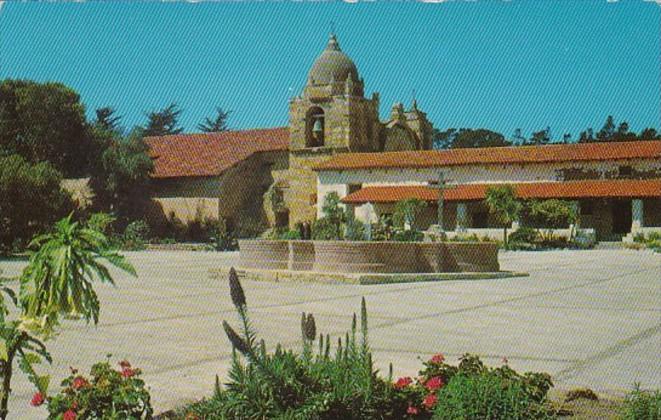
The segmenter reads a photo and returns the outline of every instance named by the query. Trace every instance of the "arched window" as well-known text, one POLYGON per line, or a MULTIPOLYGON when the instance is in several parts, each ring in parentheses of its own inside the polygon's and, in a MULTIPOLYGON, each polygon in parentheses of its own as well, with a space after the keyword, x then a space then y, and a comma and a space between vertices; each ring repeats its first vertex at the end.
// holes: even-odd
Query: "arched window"
POLYGON ((324 145, 325 118, 323 109, 319 107, 311 107, 306 114, 306 147, 319 147, 324 145))

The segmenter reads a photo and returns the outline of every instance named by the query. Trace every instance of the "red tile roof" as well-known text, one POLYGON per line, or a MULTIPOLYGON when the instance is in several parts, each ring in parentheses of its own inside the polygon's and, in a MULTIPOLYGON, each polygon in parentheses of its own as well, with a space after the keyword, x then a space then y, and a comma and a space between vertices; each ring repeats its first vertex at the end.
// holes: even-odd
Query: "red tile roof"
POLYGON ((243 160, 258 152, 277 151, 284 151, 288 149, 289 141, 289 132, 287 127, 260 129, 214 133, 203 133, 171 135, 158 137, 147 137, 146 141, 150 148, 150 153, 154 160, 155 169, 152 178, 158 178, 216 176, 243 160))
POLYGON ((372 153, 357 153, 339 154, 327 161, 317 165, 314 169, 321 171, 328 170, 351 170, 385 168, 418 168, 480 164, 538 163, 575 161, 593 161, 622 159, 661 158, 661 140, 647 141, 549 145, 543 146, 526 146, 458 149, 372 153))
MULTIPOLYGON (((594 198, 628 198, 661 197, 661 179, 652 179, 648 180, 594 180, 559 182, 525 183, 513 184, 517 197, 524 199, 534 198, 541 199, 548 199, 552 198, 565 199, 594 198)), ((415 198, 425 201, 436 201, 438 197, 438 189, 427 186, 368 186, 344 197, 341 201, 348 204, 377 203, 391 203, 410 198, 415 198)), ((445 191, 444 198, 448 201, 467 201, 484 199, 486 191, 489 187, 499 184, 464 184, 450 187, 445 191)))

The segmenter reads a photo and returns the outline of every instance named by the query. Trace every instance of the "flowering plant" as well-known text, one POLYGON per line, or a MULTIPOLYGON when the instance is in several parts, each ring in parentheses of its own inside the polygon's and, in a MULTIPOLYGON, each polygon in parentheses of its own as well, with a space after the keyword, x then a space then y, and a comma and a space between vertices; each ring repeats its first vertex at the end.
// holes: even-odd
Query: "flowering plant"
POLYGON ((77 369, 71 368, 71 375, 62 381, 63 388, 59 394, 47 398, 41 393, 35 394, 30 403, 35 406, 48 403, 49 419, 73 420, 105 418, 120 418, 143 419, 151 418, 153 411, 150 402, 150 395, 143 380, 139 378, 142 370, 132 367, 128 361, 119 361, 119 369, 114 369, 107 361, 93 365, 90 372, 90 378, 80 374, 77 369))

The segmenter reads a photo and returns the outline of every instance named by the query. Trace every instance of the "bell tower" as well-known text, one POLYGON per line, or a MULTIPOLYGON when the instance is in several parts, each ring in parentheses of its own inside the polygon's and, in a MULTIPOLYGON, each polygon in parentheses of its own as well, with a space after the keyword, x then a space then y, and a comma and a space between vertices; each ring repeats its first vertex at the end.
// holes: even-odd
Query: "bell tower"
POLYGON ((316 199, 316 174, 311 168, 338 153, 351 152, 371 152, 379 150, 379 96, 375 93, 370 100, 364 97, 364 81, 359 75, 356 65, 341 49, 335 34, 331 33, 326 47, 314 62, 308 74, 306 84, 301 94, 289 101, 290 152, 289 165, 289 185, 285 200, 289 208, 290 223, 293 227, 297 222, 310 221, 316 219, 316 206, 321 205, 316 199))
POLYGON ((378 94, 369 99, 364 98, 364 82, 352 60, 342 51, 335 35, 331 33, 327 46, 315 61, 308 74, 307 81, 302 94, 290 100, 290 149, 296 150, 326 148, 336 152, 347 151, 376 151, 376 144, 372 144, 372 139, 378 137, 375 125, 378 121, 378 109, 379 105, 378 94))

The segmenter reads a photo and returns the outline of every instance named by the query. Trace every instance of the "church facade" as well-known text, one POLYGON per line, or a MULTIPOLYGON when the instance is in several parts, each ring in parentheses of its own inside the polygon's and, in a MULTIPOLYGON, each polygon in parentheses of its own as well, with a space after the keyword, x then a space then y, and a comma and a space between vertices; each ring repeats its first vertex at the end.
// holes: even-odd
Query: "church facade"
POLYGON ((336 192, 357 218, 367 222, 391 213, 395 201, 414 197, 429 203, 420 220, 420 228, 426 229, 433 225, 451 234, 474 233, 480 236, 498 236, 502 231, 486 210, 483 200, 486 189, 493 184, 513 184, 522 199, 558 199, 571 201, 580 213, 581 227, 592 231, 599 240, 622 239, 638 233, 661 232, 661 141, 593 144, 567 144, 530 147, 509 147, 437 151, 432 149, 433 126, 415 100, 406 109, 402 103, 393 103, 387 120, 381 121, 379 93, 365 96, 365 83, 353 61, 342 51, 335 35, 331 34, 326 46, 310 68, 305 86, 299 95, 289 100, 289 127, 154 137, 147 139, 155 165, 153 177, 153 210, 150 214, 150 224, 169 223, 176 219, 184 223, 212 219, 223 219, 242 236, 251 236, 272 227, 292 227, 301 222, 311 222, 321 216, 321 206, 328 193, 336 192), (440 219, 436 205, 442 189, 445 203, 440 219))
POLYGON ((342 51, 335 35, 331 34, 327 44, 308 72, 307 82, 301 93, 289 101, 289 126, 283 128, 155 137, 148 138, 156 168, 153 178, 155 210, 150 217, 155 224, 176 218, 186 223, 201 218, 225 218, 234 226, 242 224, 260 225, 264 228, 275 226, 294 226, 298 223, 315 220, 317 210, 317 174, 312 168, 338 154, 355 152, 372 153, 387 151, 426 150, 432 147, 432 125, 414 100, 408 110, 402 103, 394 103, 388 120, 382 122, 379 117, 380 102, 378 93, 365 97, 364 82, 352 60, 342 51))

